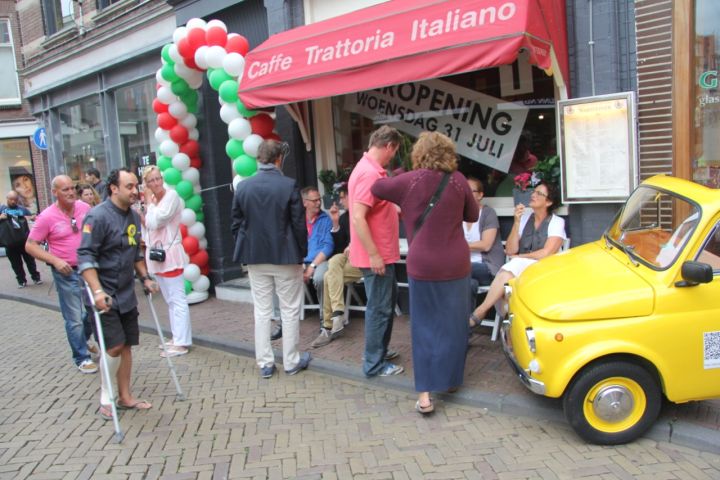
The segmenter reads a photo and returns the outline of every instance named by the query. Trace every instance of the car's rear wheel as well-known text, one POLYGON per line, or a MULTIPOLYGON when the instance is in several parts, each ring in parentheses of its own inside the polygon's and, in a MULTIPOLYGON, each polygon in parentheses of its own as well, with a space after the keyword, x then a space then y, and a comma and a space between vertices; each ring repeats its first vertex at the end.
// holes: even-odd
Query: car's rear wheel
POLYGON ((578 435, 590 443, 609 445, 626 443, 632 441, 644 433, 657 418, 661 405, 661 392, 657 381, 646 369, 634 363, 618 361, 610 361, 589 366, 578 374, 563 397, 563 405, 566 418, 578 435))

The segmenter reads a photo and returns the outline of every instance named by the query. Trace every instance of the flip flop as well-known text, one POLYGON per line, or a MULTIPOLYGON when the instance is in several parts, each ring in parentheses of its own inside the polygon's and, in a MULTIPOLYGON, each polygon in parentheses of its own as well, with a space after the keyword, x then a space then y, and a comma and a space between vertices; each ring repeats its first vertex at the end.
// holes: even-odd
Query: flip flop
POLYGON ((432 399, 430 399, 430 404, 425 406, 421 405, 419 399, 416 403, 415 407, 416 411, 424 415, 430 414, 430 413, 434 412, 434 405, 432 401, 432 399))
POLYGON ((119 400, 116 404, 116 408, 120 410, 148 410, 152 408, 152 404, 144 400, 137 400, 131 405, 123 405, 119 400))
POLYGON ((110 405, 103 405, 101 404, 98 410, 98 415, 104 420, 108 421, 112 421, 113 420, 112 409, 110 405))

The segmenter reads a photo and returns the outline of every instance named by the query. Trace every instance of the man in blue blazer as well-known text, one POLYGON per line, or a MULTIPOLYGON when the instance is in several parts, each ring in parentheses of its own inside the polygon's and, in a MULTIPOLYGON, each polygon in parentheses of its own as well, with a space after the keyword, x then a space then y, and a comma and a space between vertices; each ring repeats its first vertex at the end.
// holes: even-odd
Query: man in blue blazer
POLYGON ((307 253, 308 242, 304 207, 296 181, 283 175, 280 168, 288 149, 287 144, 267 139, 260 145, 257 158, 259 165, 257 174, 239 183, 233 199, 231 230, 235 238, 234 261, 247 265, 254 305, 256 360, 263 378, 271 378, 275 371, 274 357, 270 340, 273 290, 278 294, 283 330, 283 363, 286 374, 293 375, 308 367, 311 359, 309 352, 298 352, 300 311, 303 298, 303 260, 307 253))

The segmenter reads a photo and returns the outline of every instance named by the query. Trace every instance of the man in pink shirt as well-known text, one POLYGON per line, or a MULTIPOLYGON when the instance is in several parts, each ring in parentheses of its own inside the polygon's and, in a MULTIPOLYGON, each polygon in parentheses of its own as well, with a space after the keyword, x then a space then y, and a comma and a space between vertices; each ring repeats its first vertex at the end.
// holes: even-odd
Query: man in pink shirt
POLYGON ((403 367, 389 362, 386 357, 391 336, 397 293, 397 284, 395 276, 395 263, 400 259, 399 248, 399 222, 397 209, 394 204, 379 199, 371 193, 371 188, 377 179, 387 176, 386 168, 398 150, 401 139, 400 133, 392 127, 383 126, 371 134, 368 150, 355 167, 349 179, 348 190, 351 238, 349 252, 350 263, 362 271, 367 297, 367 306, 365 314, 365 347, 363 363, 363 372, 367 377, 397 375, 404 371, 403 367))
POLYGON ((81 227, 86 214, 90 209, 89 205, 76 199, 75 187, 71 178, 65 175, 58 175, 51 182, 52 194, 58 200, 38 215, 26 243, 26 251, 37 259, 50 265, 59 297, 60 309, 65 322, 65 328, 75 364, 82 373, 94 373, 98 370, 96 365, 91 359, 88 349, 87 342, 92 332, 88 317, 81 305, 82 282, 77 271, 77 252, 81 239, 81 227), (49 251, 45 251, 40 244, 48 241, 49 251))

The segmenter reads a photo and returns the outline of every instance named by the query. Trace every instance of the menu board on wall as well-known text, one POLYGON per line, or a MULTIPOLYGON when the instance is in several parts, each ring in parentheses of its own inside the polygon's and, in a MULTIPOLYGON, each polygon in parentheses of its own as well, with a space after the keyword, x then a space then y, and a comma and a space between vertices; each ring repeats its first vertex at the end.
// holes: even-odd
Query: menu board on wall
POLYGON ((624 202, 637 184, 636 112, 634 92, 616 94, 566 100, 558 102, 558 128, 562 170, 562 195, 564 203, 591 203, 624 202))

